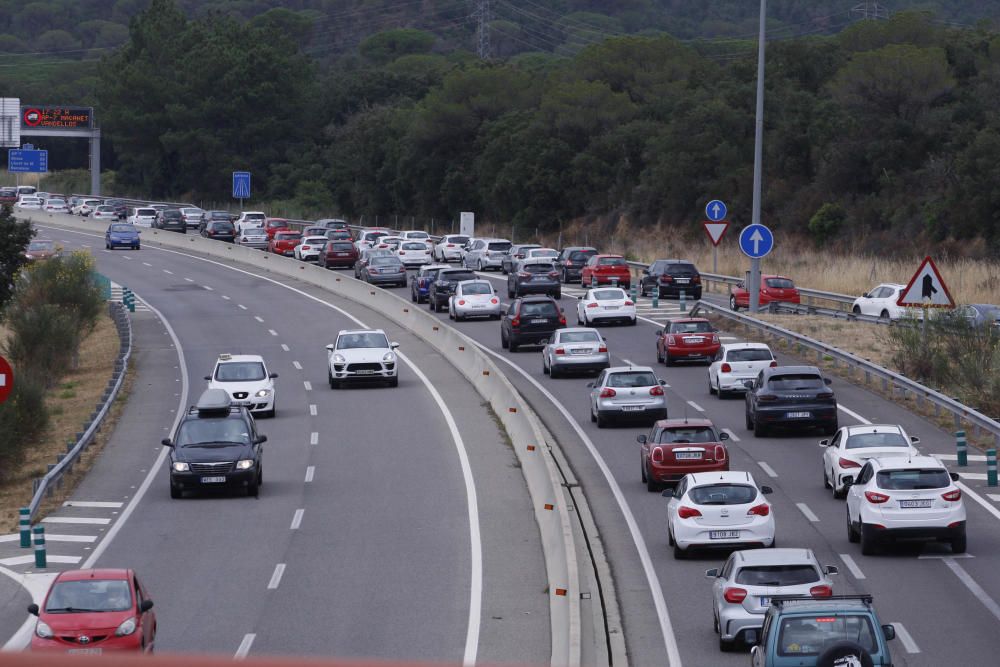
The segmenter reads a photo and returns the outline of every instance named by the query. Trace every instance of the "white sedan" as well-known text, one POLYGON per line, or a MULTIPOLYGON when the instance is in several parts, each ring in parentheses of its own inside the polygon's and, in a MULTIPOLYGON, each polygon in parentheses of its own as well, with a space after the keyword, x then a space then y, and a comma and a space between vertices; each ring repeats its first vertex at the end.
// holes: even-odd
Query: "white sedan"
POLYGON ((611 287, 589 289, 577 302, 577 323, 581 326, 589 326, 598 322, 621 321, 632 325, 636 325, 636 309, 635 304, 623 289, 611 287))
POLYGON ((455 294, 449 298, 449 318, 458 321, 473 317, 486 317, 490 319, 500 319, 502 306, 499 298, 490 282, 485 280, 468 280, 457 283, 455 294))
POLYGON ((324 247, 327 241, 326 236, 309 236, 302 239, 301 243, 295 246, 293 253, 295 259, 302 261, 317 261, 320 250, 324 247))
POLYGON ((884 319, 899 319, 907 316, 908 309, 895 304, 906 285, 888 283, 879 285, 855 300, 852 306, 853 313, 880 317, 884 319))
POLYGON ((775 524, 770 503, 763 497, 773 491, 768 485, 759 487, 749 472, 739 471, 689 473, 672 489, 665 490, 662 495, 670 498, 667 509, 668 541, 674 549, 674 558, 681 559, 695 549, 736 549, 775 546, 775 524))
POLYGON ((919 442, 919 438, 909 436, 900 425, 873 424, 841 427, 831 439, 821 440, 819 444, 824 448, 823 457, 823 472, 824 486, 831 489, 835 498, 843 498, 848 490, 844 482, 853 481, 866 461, 871 458, 891 456, 919 456, 920 452, 913 446, 919 442))
POLYGON ((456 261, 461 261, 463 257, 463 248, 469 241, 469 236, 454 235, 446 235, 433 247, 433 257, 435 261, 443 262, 456 261))
POLYGON ((432 263, 431 251, 431 247, 426 243, 422 241, 410 241, 404 240, 399 245, 396 252, 399 259, 404 266, 409 267, 426 265, 432 263))
POLYGON ((16 203, 15 207, 22 210, 42 210, 42 201, 37 196, 31 195, 22 195, 16 203))
POLYGON ((69 209, 64 199, 58 198, 50 198, 45 200, 43 207, 43 211, 50 213, 69 213, 69 209))
POLYGON ((756 378, 764 368, 778 366, 768 345, 760 343, 723 344, 708 370, 708 382, 710 394, 717 394, 720 399, 732 392, 744 393, 746 389, 744 382, 756 378))

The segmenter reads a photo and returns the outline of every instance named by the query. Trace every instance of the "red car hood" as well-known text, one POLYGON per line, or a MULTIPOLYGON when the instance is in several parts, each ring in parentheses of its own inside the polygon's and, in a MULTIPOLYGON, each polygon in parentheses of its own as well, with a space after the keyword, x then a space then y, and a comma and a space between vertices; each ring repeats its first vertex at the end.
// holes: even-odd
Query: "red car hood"
POLYGON ((41 613, 41 619, 52 628, 54 634, 62 636, 78 636, 82 634, 113 634, 120 624, 129 618, 135 616, 134 610, 130 609, 120 612, 60 613, 41 613))

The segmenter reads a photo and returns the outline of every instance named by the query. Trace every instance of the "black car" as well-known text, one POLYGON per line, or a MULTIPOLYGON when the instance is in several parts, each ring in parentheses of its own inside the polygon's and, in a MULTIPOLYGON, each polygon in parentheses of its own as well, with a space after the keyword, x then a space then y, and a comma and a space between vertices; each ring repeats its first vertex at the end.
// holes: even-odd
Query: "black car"
POLYGON ((592 247, 578 246, 570 246, 562 249, 556 261, 557 267, 559 268, 562 282, 567 283, 573 282, 579 283, 582 269, 584 267, 591 256, 598 254, 598 250, 592 247))
POLYGON ((550 297, 533 296, 514 299, 501 321, 501 346, 515 353, 521 345, 540 345, 552 338, 553 332, 566 326, 566 318, 556 301, 550 297))
POLYGON ((522 262, 517 272, 509 273, 507 289, 509 299, 523 295, 532 294, 544 294, 557 299, 561 299, 561 288, 560 275, 555 266, 552 262, 532 260, 522 262))
POLYGON ((199 233, 203 232, 208 223, 215 221, 234 223, 237 216, 227 211, 205 211, 198 228, 199 233))
POLYGON ((410 277, 410 281, 411 301, 415 303, 422 303, 427 300, 430 286, 436 278, 438 273, 443 267, 423 267, 410 277))
POLYGON ((180 209, 164 209, 158 212, 157 217, 153 224, 155 228, 166 230, 171 230, 186 234, 187 226, 180 209))
POLYGON ((756 437, 761 437, 773 428, 817 427, 827 434, 834 434, 838 429, 838 405, 833 391, 829 386, 831 381, 823 376, 818 368, 811 366, 781 366, 764 369, 755 380, 747 380, 745 419, 747 429, 752 429, 756 437))
POLYGON ((227 220, 214 220, 201 223, 201 234, 203 237, 230 242, 233 242, 236 234, 234 225, 227 220))
POLYGON ((700 273, 693 263, 687 260, 667 259, 658 259, 642 272, 640 291, 643 296, 652 295, 654 289, 658 289, 660 298, 671 297, 679 297, 681 291, 685 291, 685 296, 694 300, 702 299, 702 285, 700 273))
POLYGON ((459 282, 467 280, 476 280, 477 276, 472 270, 460 268, 449 268, 440 270, 435 278, 428 287, 428 302, 431 310, 439 312, 448 308, 450 295, 453 295, 459 282))
POLYGON ((164 439, 161 443, 171 449, 168 466, 171 498, 180 498, 185 490, 228 489, 245 489, 249 496, 257 497, 262 480, 262 446, 267 440, 266 436, 258 434, 254 420, 246 407, 232 405, 228 394, 224 389, 215 388, 204 391, 196 406, 191 407, 178 426, 173 439, 164 439))
POLYGON ((128 209, 126 203, 120 199, 109 199, 105 200, 104 204, 113 207, 117 215, 119 220, 123 220, 127 218, 128 214, 128 209))

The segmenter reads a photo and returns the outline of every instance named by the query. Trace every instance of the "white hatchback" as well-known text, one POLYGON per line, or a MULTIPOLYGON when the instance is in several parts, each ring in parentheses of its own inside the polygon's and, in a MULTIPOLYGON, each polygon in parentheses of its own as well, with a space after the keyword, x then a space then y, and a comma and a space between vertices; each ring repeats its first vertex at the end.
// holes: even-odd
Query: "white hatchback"
POLYGON ((759 487, 749 472, 739 471, 688 474, 672 489, 665 490, 662 495, 670 498, 667 510, 668 542, 674 549, 674 558, 681 559, 695 549, 724 549, 775 546, 775 524, 770 503, 763 497, 773 492, 769 486, 759 487))
POLYGON ((635 304, 623 289, 615 287, 599 288, 589 289, 586 294, 580 297, 577 304, 577 323, 581 326, 589 326, 598 322, 620 321, 634 326, 637 321, 637 316, 635 304))
POLYGON ((717 394, 720 399, 724 398, 727 394, 736 392, 743 393, 746 389, 744 382, 756 378, 764 368, 778 366, 768 345, 761 343, 748 343, 723 344, 708 369, 709 394, 717 394))
POLYGON ((45 200, 43 207, 43 211, 50 213, 69 213, 69 209, 64 199, 58 198, 50 198, 45 200))
POLYGON ((431 253, 431 247, 428 243, 421 241, 415 241, 403 240, 399 245, 396 254, 403 265, 409 267, 430 264, 432 260, 431 253))
POLYGON ((31 195, 22 195, 16 203, 15 207, 22 210, 42 210, 42 201, 37 196, 31 195))
POLYGON ((499 319, 502 311, 502 305, 490 282, 485 280, 470 280, 459 282, 455 290, 455 294, 449 297, 449 318, 458 321, 473 317, 486 317, 490 319, 499 319))
POLYGON ((205 376, 209 389, 218 388, 225 390, 231 397, 233 405, 244 406, 253 413, 268 417, 275 417, 275 389, 273 380, 279 376, 275 373, 269 373, 262 357, 258 355, 242 355, 220 354, 211 375, 205 376))
POLYGON ((152 227, 156 219, 157 213, 156 209, 148 207, 142 207, 134 209, 133 215, 128 218, 128 222, 134 225, 144 227, 152 227))
POLYGON ((852 307, 853 313, 880 317, 884 319, 900 319, 907 316, 907 308, 901 307, 896 304, 901 292, 906 289, 905 285, 888 283, 879 285, 854 300, 852 307))
POLYGON ((302 239, 301 243, 295 246, 293 252, 295 259, 302 261, 317 261, 320 250, 325 246, 327 239, 325 236, 310 236, 302 239))
POLYGON ((433 259, 436 261, 445 262, 461 260, 463 256, 463 248, 470 240, 468 236, 462 235, 445 235, 433 248, 433 259))
POLYGON ((920 452, 913 446, 919 442, 919 438, 908 436, 903 428, 898 425, 873 424, 841 427, 831 439, 820 440, 819 444, 824 450, 822 459, 824 487, 832 489, 834 498, 843 498, 846 493, 845 481, 854 479, 866 461, 872 458, 887 456, 919 456, 920 452))

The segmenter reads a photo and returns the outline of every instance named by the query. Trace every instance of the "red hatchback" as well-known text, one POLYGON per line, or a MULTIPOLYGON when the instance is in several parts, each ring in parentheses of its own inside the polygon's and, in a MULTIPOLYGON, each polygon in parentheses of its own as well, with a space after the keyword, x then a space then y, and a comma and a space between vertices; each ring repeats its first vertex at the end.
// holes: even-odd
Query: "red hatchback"
POLYGON ((631 284, 631 271, 625 259, 620 255, 599 254, 591 257, 581 271, 581 287, 595 287, 599 285, 609 285, 617 281, 617 285, 624 289, 629 289, 631 284))
POLYGON ((709 320, 702 318, 685 318, 671 320, 664 329, 657 332, 657 361, 670 365, 677 361, 703 361, 710 363, 721 347, 719 336, 709 320))
POLYGON ((349 240, 328 240, 317 256, 317 261, 318 265, 326 269, 335 268, 352 268, 359 258, 359 253, 354 243, 349 240))
POLYGON ((52 582, 41 608, 35 604, 29 605, 28 612, 38 617, 30 646, 33 651, 55 651, 79 654, 99 654, 118 651, 137 651, 153 653, 157 624, 152 600, 134 572, 128 569, 92 569, 61 572, 52 582))
POLYGON ((718 430, 709 419, 667 419, 655 422, 649 434, 636 437, 641 447, 642 480, 650 491, 656 491, 663 485, 677 482, 689 473, 729 471, 729 458, 727 448, 722 442, 729 439, 729 435, 718 430))
POLYGON ((288 256, 294 256, 294 248, 301 243, 301 232, 284 229, 286 230, 278 230, 268 242, 268 251, 277 254, 288 256))
MULTIPOLYGON (((792 280, 784 276, 770 275, 762 275, 759 302, 762 307, 772 302, 800 303, 800 295, 792 280)), ((730 309, 735 310, 742 308, 749 308, 749 292, 741 282, 734 290, 730 298, 730 309)))
POLYGON ((290 230, 288 221, 280 218, 268 218, 264 225, 264 229, 269 239, 273 238, 277 231, 290 230))

